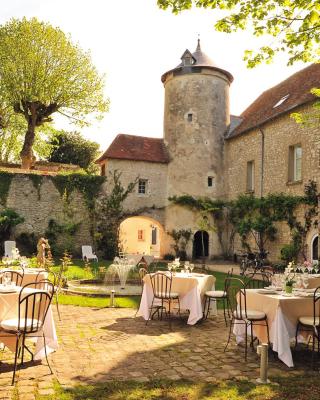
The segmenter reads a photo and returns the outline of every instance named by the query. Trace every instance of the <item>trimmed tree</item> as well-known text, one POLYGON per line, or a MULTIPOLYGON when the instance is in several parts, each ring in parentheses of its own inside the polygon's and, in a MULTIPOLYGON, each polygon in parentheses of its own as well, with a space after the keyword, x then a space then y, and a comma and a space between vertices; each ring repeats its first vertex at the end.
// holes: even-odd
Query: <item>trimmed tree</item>
POLYGON ((103 80, 92 63, 89 53, 85 52, 72 42, 69 36, 65 35, 59 28, 54 28, 50 24, 38 21, 35 17, 29 20, 24 18, 21 20, 13 19, 0 27, 0 96, 2 103, 12 107, 15 113, 20 114, 26 119, 27 127, 23 147, 20 153, 23 168, 29 169, 34 161, 33 146, 35 141, 36 129, 46 123, 52 121, 52 115, 57 112, 67 117, 73 122, 82 125, 88 124, 88 115, 93 115, 100 119, 108 109, 109 101, 105 99, 103 91, 104 85, 103 80))

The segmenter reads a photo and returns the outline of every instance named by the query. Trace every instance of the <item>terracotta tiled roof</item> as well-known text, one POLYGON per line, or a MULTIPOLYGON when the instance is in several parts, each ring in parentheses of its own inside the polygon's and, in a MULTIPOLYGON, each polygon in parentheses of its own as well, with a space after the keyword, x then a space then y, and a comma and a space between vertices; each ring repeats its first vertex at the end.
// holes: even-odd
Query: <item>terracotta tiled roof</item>
POLYGON ((229 131, 228 138, 234 137, 263 124, 281 115, 292 111, 297 107, 308 102, 313 101, 316 97, 309 92, 313 88, 318 88, 320 85, 320 64, 313 64, 291 76, 286 80, 264 92, 241 114, 242 121, 233 131, 229 131))
POLYGON ((154 138, 122 134, 118 134, 107 150, 105 152, 95 163, 99 163, 106 159, 120 159, 151 162, 164 163, 168 163, 169 159, 163 139, 154 138))

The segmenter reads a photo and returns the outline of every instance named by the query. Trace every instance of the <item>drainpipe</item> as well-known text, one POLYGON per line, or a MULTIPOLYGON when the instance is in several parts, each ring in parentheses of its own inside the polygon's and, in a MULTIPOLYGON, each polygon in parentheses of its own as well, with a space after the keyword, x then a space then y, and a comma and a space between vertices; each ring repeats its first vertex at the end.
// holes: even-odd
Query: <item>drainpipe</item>
POLYGON ((264 181, 264 162, 265 144, 265 136, 264 132, 261 127, 257 128, 259 129, 261 136, 261 156, 260 175, 260 197, 263 197, 264 181))

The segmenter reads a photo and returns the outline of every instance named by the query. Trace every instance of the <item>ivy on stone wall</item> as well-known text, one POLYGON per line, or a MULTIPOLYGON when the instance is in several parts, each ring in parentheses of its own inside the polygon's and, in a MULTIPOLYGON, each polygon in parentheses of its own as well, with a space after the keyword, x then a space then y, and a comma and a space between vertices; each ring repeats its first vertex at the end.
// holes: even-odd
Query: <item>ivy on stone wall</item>
POLYGON ((211 214, 214 218, 217 225, 218 238, 223 229, 225 224, 231 223, 233 228, 229 234, 229 239, 233 241, 235 233, 239 234, 242 241, 242 247, 251 252, 250 243, 250 238, 253 239, 260 252, 264 252, 267 241, 275 241, 277 233, 276 222, 287 222, 291 233, 292 241, 284 250, 285 257, 288 257, 289 252, 296 257, 300 255, 306 259, 305 248, 307 234, 312 226, 317 226, 318 222, 314 219, 318 215, 317 204, 317 187, 315 181, 310 181, 305 187, 305 196, 296 196, 279 193, 273 193, 261 198, 254 197, 253 195, 239 195, 237 199, 230 201, 212 200, 208 198, 195 198, 187 195, 168 198, 171 202, 200 212, 212 210, 211 214), (304 211, 303 218, 299 219, 297 215, 298 206, 304 206, 304 211))
POLYGON ((40 195, 40 191, 43 180, 43 176, 42 175, 34 174, 28 174, 27 176, 31 181, 34 187, 37 191, 38 196, 38 200, 40 200, 41 196, 40 195))
POLYGON ((95 200, 101 189, 102 184, 105 182, 106 178, 103 176, 80 174, 78 173, 76 174, 63 174, 50 177, 52 181, 62 197, 66 194, 68 198, 74 190, 78 190, 83 196, 87 207, 89 211, 93 211, 94 205, 95 200))
POLYGON ((2 171, 0 171, 0 200, 3 206, 5 207, 7 202, 7 199, 11 183, 12 179, 13 179, 14 175, 8 172, 2 171))

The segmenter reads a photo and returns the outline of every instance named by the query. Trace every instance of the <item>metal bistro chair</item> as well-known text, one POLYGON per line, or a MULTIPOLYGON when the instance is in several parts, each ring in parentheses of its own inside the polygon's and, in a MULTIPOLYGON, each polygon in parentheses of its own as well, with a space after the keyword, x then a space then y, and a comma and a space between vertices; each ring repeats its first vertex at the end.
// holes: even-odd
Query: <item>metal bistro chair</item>
MULTIPOLYGON (((62 264, 57 275, 54 271, 48 271, 48 277, 49 281, 51 281, 54 287, 54 294, 56 307, 59 319, 61 322, 61 317, 59 307, 59 294, 61 290, 63 282, 63 268, 62 264)), ((37 273, 36 282, 43 281, 43 279, 39 279, 43 271, 41 271, 37 273)))
POLYGON ((210 311, 210 308, 211 300, 216 301, 222 300, 224 316, 226 326, 227 326, 227 322, 226 311, 227 310, 229 318, 230 318, 229 312, 227 292, 226 284, 228 283, 227 278, 232 277, 233 272, 233 268, 232 270, 228 271, 227 277, 224 282, 224 290, 219 290, 209 291, 205 292, 204 313, 204 318, 207 319, 210 311), (206 308, 207 306, 207 310, 206 312, 206 308))
POLYGON ((251 310, 247 310, 246 289, 246 285, 242 280, 238 278, 231 277, 226 279, 226 288, 228 299, 228 304, 231 316, 228 340, 224 350, 225 352, 227 348, 231 337, 232 329, 235 323, 245 325, 245 360, 247 360, 247 331, 250 326, 251 333, 251 346, 253 349, 253 325, 262 325, 266 327, 267 331, 268 344, 270 344, 269 335, 269 329, 266 315, 263 311, 251 310))
POLYGON ((15 270, 5 270, 0 272, 0 282, 2 285, 3 279, 3 277, 5 273, 10 273, 10 276, 11 282, 15 282, 16 286, 22 286, 23 279, 24 275, 24 272, 19 272, 15 270))
POLYGON ((245 274, 245 284, 247 289, 259 289, 267 287, 271 285, 272 274, 265 272, 254 272, 252 273, 245 274))
MULTIPOLYGON (((28 289, 35 284, 33 283, 29 284, 23 287, 20 292, 18 302, 18 317, 13 319, 3 320, 0 325, 1 329, 0 333, 2 337, 7 337, 16 336, 15 356, 13 373, 12 386, 14 383, 17 366, 18 353, 22 352, 21 359, 21 365, 23 364, 24 352, 26 348, 25 341, 28 336, 37 337, 42 337, 44 341, 45 357, 51 373, 52 375, 52 371, 48 360, 46 346, 46 338, 43 329, 44 322, 50 305, 52 300, 54 287, 48 280, 45 284, 48 290, 38 290, 30 292, 28 289)), ((44 285, 44 282, 39 282, 39 284, 44 285)))
MULTIPOLYGON (((141 288, 141 296, 142 296, 144 285, 144 277, 147 275, 148 271, 144 267, 140 267, 142 268, 139 268, 139 277, 141 288)), ((140 307, 141 301, 141 299, 140 298, 140 303, 137 310, 136 309, 135 318, 140 307)), ((138 265, 140 265, 139 263, 138 265)))
POLYGON ((296 330, 295 343, 295 347, 296 349, 298 336, 299 331, 307 331, 312 333, 312 370, 314 366, 315 341, 317 340, 317 353, 319 353, 320 347, 320 287, 318 287, 314 290, 313 299, 313 316, 305 316, 299 317, 297 326, 296 330))
POLYGON ((150 274, 150 278, 153 291, 153 298, 148 319, 145 324, 147 325, 153 314, 160 311, 160 319, 162 319, 163 311, 169 316, 169 323, 171 329, 171 302, 177 300, 178 302, 178 312, 180 315, 180 302, 178 293, 171 292, 172 284, 172 274, 170 273, 156 272, 158 273, 150 274), (161 301, 161 304, 154 304, 155 300, 161 301), (168 311, 166 310, 165 303, 169 304, 168 305, 168 311), (157 310, 152 314, 154 308, 157 310))

